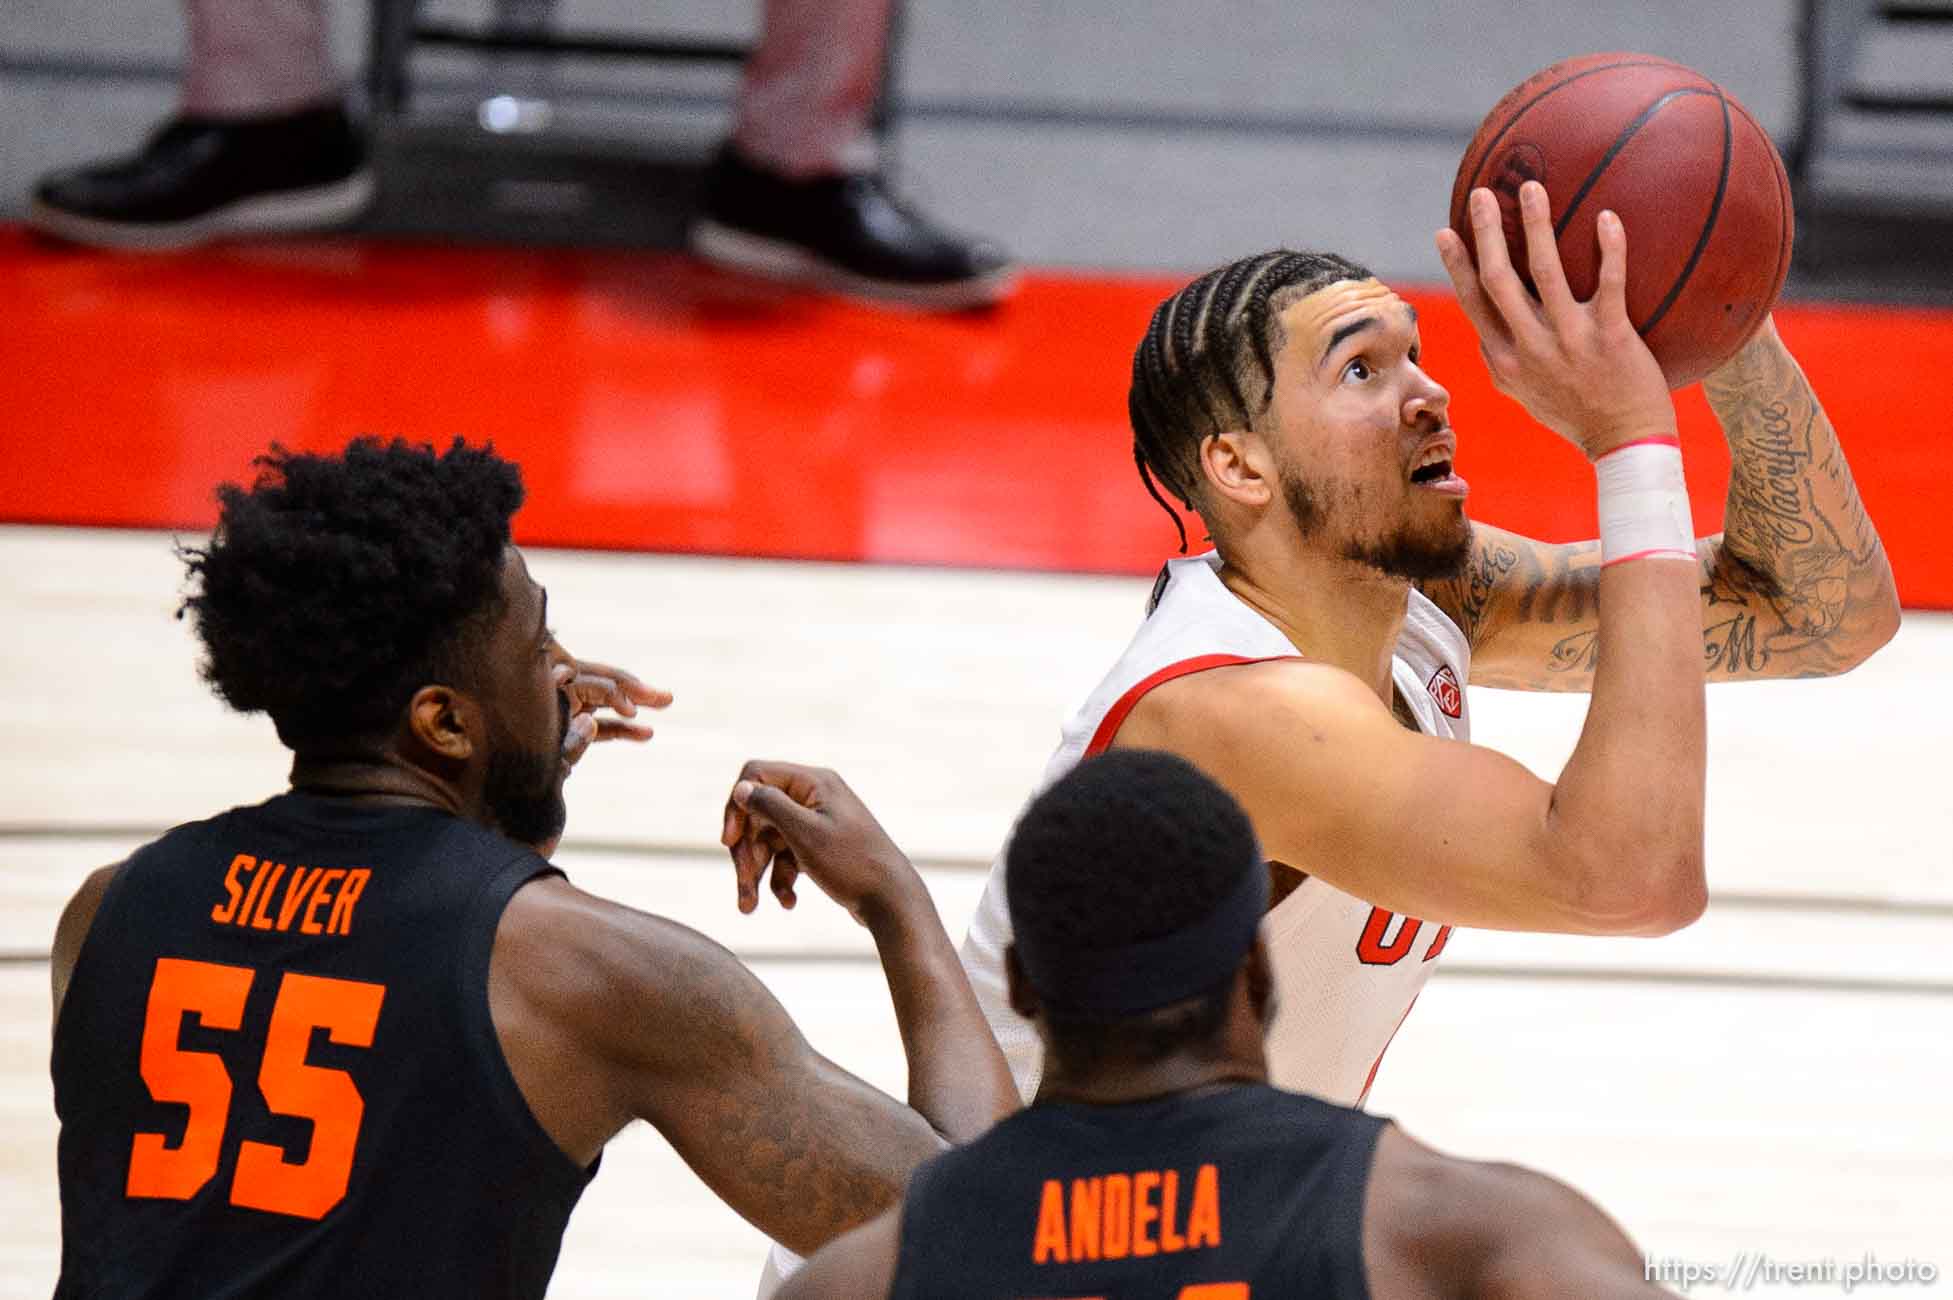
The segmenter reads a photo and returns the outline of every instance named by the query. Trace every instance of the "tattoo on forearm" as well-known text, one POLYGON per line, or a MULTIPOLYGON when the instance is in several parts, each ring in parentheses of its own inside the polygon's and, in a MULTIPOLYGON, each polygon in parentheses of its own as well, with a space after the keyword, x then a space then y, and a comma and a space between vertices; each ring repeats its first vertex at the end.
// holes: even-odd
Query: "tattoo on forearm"
POLYGON ((1522 580, 1522 595, 1518 603, 1517 618, 1523 622, 1578 624, 1591 619, 1597 611, 1597 590, 1590 573, 1599 567, 1601 552, 1599 542, 1588 542, 1570 546, 1530 548, 1523 559, 1527 571, 1522 580))
MULTIPOLYGON (((1866 564, 1879 547, 1879 539, 1862 501, 1856 490, 1841 449, 1834 441, 1817 468, 1843 503, 1842 520, 1844 538, 1848 541, 1850 559, 1856 564, 1866 564)), ((1840 530, 1833 528, 1834 536, 1840 530)))
POLYGON ((1549 672, 1560 674, 1574 672, 1591 673, 1596 671, 1598 663, 1598 628, 1587 628, 1566 637, 1555 643, 1551 649, 1547 666, 1549 672))
MULTIPOLYGON (((798 1244, 816 1243, 868 1220, 899 1198, 901 1183, 887 1170, 850 1160, 833 1150, 841 1136, 820 1133, 820 1116, 809 1114, 803 1100, 735 1092, 712 1099, 714 1132, 721 1151, 739 1152, 745 1179, 735 1203, 751 1220, 765 1225, 805 1224, 806 1239, 798 1244)), ((874 1136, 867 1131, 849 1135, 861 1150, 873 1150, 874 1136)))
POLYGON ((1476 628, 1482 624, 1485 611, 1498 584, 1513 568, 1518 557, 1509 546, 1498 545, 1485 548, 1476 555, 1467 572, 1463 608, 1470 627, 1476 628))
POLYGON ((655 1075, 669 1068, 689 1078, 689 1085, 659 1095, 670 1110, 652 1118, 690 1164, 743 1216, 802 1253, 867 1220, 897 1200, 910 1169, 935 1148, 919 1118, 903 1129, 898 1105, 836 1070, 824 1069, 777 1003, 756 997, 757 985, 750 975, 708 971, 690 982, 662 1021, 662 1057, 645 1067, 655 1075))
POLYGON ((1478 634, 1484 630, 1484 614, 1494 594, 1520 560, 1515 551, 1500 541, 1487 541, 1481 535, 1473 540, 1473 547, 1463 569, 1455 578, 1433 578, 1417 585, 1457 624, 1469 644, 1478 644, 1478 634))
POLYGON ((1424 590, 1434 601, 1451 612, 1470 644, 1476 642, 1482 629, 1486 610, 1496 590, 1518 563, 1518 556, 1510 546, 1495 542, 1483 545, 1475 543, 1465 569, 1460 575, 1427 584, 1424 590))
POLYGON ((1724 621, 1706 627, 1704 633, 1704 670, 1712 675, 1719 671, 1732 676, 1762 673, 1768 666, 1770 655, 1768 648, 1759 647, 1756 640, 1757 620, 1753 614, 1737 614, 1724 621))
POLYGON ((1805 512, 1802 485, 1810 469, 1810 428, 1816 417, 1814 408, 1807 413, 1801 431, 1794 428, 1787 405, 1775 400, 1756 406, 1741 437, 1748 447, 1740 449, 1732 465, 1726 538, 1742 555, 1771 561, 1789 549, 1808 545, 1815 539, 1817 523, 1805 512))
POLYGON ((1576 576, 1581 568, 1597 562, 1598 546, 1589 544, 1566 548, 1525 545, 1516 547, 1502 540, 1481 539, 1475 546, 1464 570, 1459 576, 1423 584, 1426 594, 1453 616, 1470 643, 1476 646, 1487 631, 1487 613, 1500 590, 1520 591, 1512 617, 1522 621, 1577 623, 1592 613, 1593 600, 1587 584, 1576 576))
MULTIPOLYGON (((1723 534, 1701 543, 1702 655, 1706 674, 1722 678, 1828 676, 1856 663, 1888 635, 1897 609, 1889 565, 1830 424, 1797 363, 1768 331, 1704 385, 1732 449, 1732 467, 1723 534)), ((1599 542, 1559 547, 1500 536, 1479 538, 1464 573, 1428 587, 1426 592, 1456 618, 1474 647, 1488 647, 1488 656, 1474 663, 1474 683, 1527 689, 1581 689, 1598 667, 1599 542)))
POLYGON ((1760 340, 1704 387, 1731 444, 1732 464, 1723 535, 1705 575, 1705 658, 1710 672, 1736 676, 1833 671, 1853 659, 1856 612, 1891 606, 1890 576, 1876 532, 1855 489, 1844 455, 1813 391, 1787 351, 1772 340, 1760 340), (1716 618, 1717 606, 1734 607, 1726 618, 1716 618))

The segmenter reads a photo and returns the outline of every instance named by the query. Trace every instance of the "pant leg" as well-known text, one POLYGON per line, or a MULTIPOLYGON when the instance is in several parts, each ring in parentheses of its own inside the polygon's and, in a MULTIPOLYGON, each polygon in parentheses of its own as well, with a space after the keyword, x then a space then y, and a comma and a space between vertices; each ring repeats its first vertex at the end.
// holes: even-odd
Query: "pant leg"
POLYGON ((759 42, 747 62, 737 101, 733 143, 749 162, 793 178, 873 170, 878 159, 869 120, 880 87, 894 0, 765 0, 759 42))
POLYGON ((336 99, 342 94, 331 58, 324 0, 185 0, 188 35, 188 55, 181 110, 189 115, 227 117, 275 114, 336 99))

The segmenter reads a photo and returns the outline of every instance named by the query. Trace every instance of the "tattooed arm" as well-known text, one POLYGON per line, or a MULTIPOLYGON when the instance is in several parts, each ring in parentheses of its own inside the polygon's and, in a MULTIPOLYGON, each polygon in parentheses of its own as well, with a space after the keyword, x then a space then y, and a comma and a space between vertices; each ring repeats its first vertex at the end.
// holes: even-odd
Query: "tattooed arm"
POLYGON ((1725 641, 1754 637, 1754 647, 1725 650, 1723 671, 1732 676, 1772 677, 1832 675, 1854 667, 1887 642, 1897 630, 1900 614, 1890 563, 1858 493, 1835 432, 1797 362, 1767 319, 1757 338, 1706 382, 1705 391, 1730 443, 1733 462, 1722 536, 1710 540, 1704 573, 1705 629, 1731 628, 1725 641))
MULTIPOLYGON (((1705 382, 1705 391, 1731 445, 1732 465, 1723 534, 1699 539, 1705 669, 1711 681, 1826 676, 1852 669, 1890 639, 1899 624, 1899 609, 1889 562, 1857 492, 1835 431, 1798 365, 1767 321, 1755 340, 1705 382)), ((1472 682, 1517 689, 1585 691, 1591 688, 1596 644, 1600 543, 1549 544, 1481 524, 1464 574, 1424 585, 1424 591, 1464 629, 1473 646, 1472 682)))

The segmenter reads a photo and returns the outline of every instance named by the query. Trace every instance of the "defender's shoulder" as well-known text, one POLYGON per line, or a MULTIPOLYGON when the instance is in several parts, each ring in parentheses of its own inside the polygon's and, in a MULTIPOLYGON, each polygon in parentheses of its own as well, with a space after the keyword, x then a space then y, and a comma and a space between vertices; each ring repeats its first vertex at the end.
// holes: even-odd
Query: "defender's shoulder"
POLYGON ((124 861, 92 870, 65 906, 58 921, 51 949, 50 960, 54 1013, 58 1021, 61 1006, 84 944, 103 901, 112 885, 128 863, 124 861))
POLYGON ((581 890, 559 875, 542 875, 524 884, 510 899, 496 931, 490 979, 517 994, 525 1004, 588 1043, 612 1047, 628 1043, 639 1058, 680 1059, 685 1038, 708 1026, 720 1037, 737 1036, 752 1026, 757 980, 728 948, 686 925, 581 890))
POLYGON ((723 946, 688 926, 579 889, 560 874, 540 873, 516 889, 503 912, 496 934, 496 952, 509 958, 512 968, 551 979, 570 973, 606 984, 657 984, 661 977, 737 959, 723 946))
POLYGON ((1365 1206, 1366 1241, 1400 1253, 1426 1256, 1468 1252, 1512 1223, 1540 1222, 1558 1196, 1557 1184, 1535 1171, 1509 1163, 1472 1160, 1441 1153, 1412 1138, 1393 1122, 1379 1134, 1365 1206))

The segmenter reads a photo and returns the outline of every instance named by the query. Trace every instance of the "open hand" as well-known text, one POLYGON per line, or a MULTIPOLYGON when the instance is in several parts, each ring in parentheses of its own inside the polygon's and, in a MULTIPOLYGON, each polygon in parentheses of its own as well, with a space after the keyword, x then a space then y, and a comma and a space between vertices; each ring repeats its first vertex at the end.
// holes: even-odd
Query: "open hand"
POLYGON ((1617 214, 1603 210, 1596 224, 1601 253, 1597 291, 1589 302, 1575 301, 1563 273, 1544 186, 1533 180, 1521 185, 1519 199, 1528 265, 1539 296, 1535 300, 1512 265, 1495 196, 1488 189, 1473 190, 1468 202, 1478 263, 1475 269, 1461 239, 1449 229, 1438 232, 1438 250, 1463 308, 1478 333, 1488 369, 1498 389, 1522 402, 1535 418, 1582 449, 1593 460, 1636 438, 1674 434, 1677 419, 1661 369, 1633 326, 1626 311, 1626 235, 1617 214))

